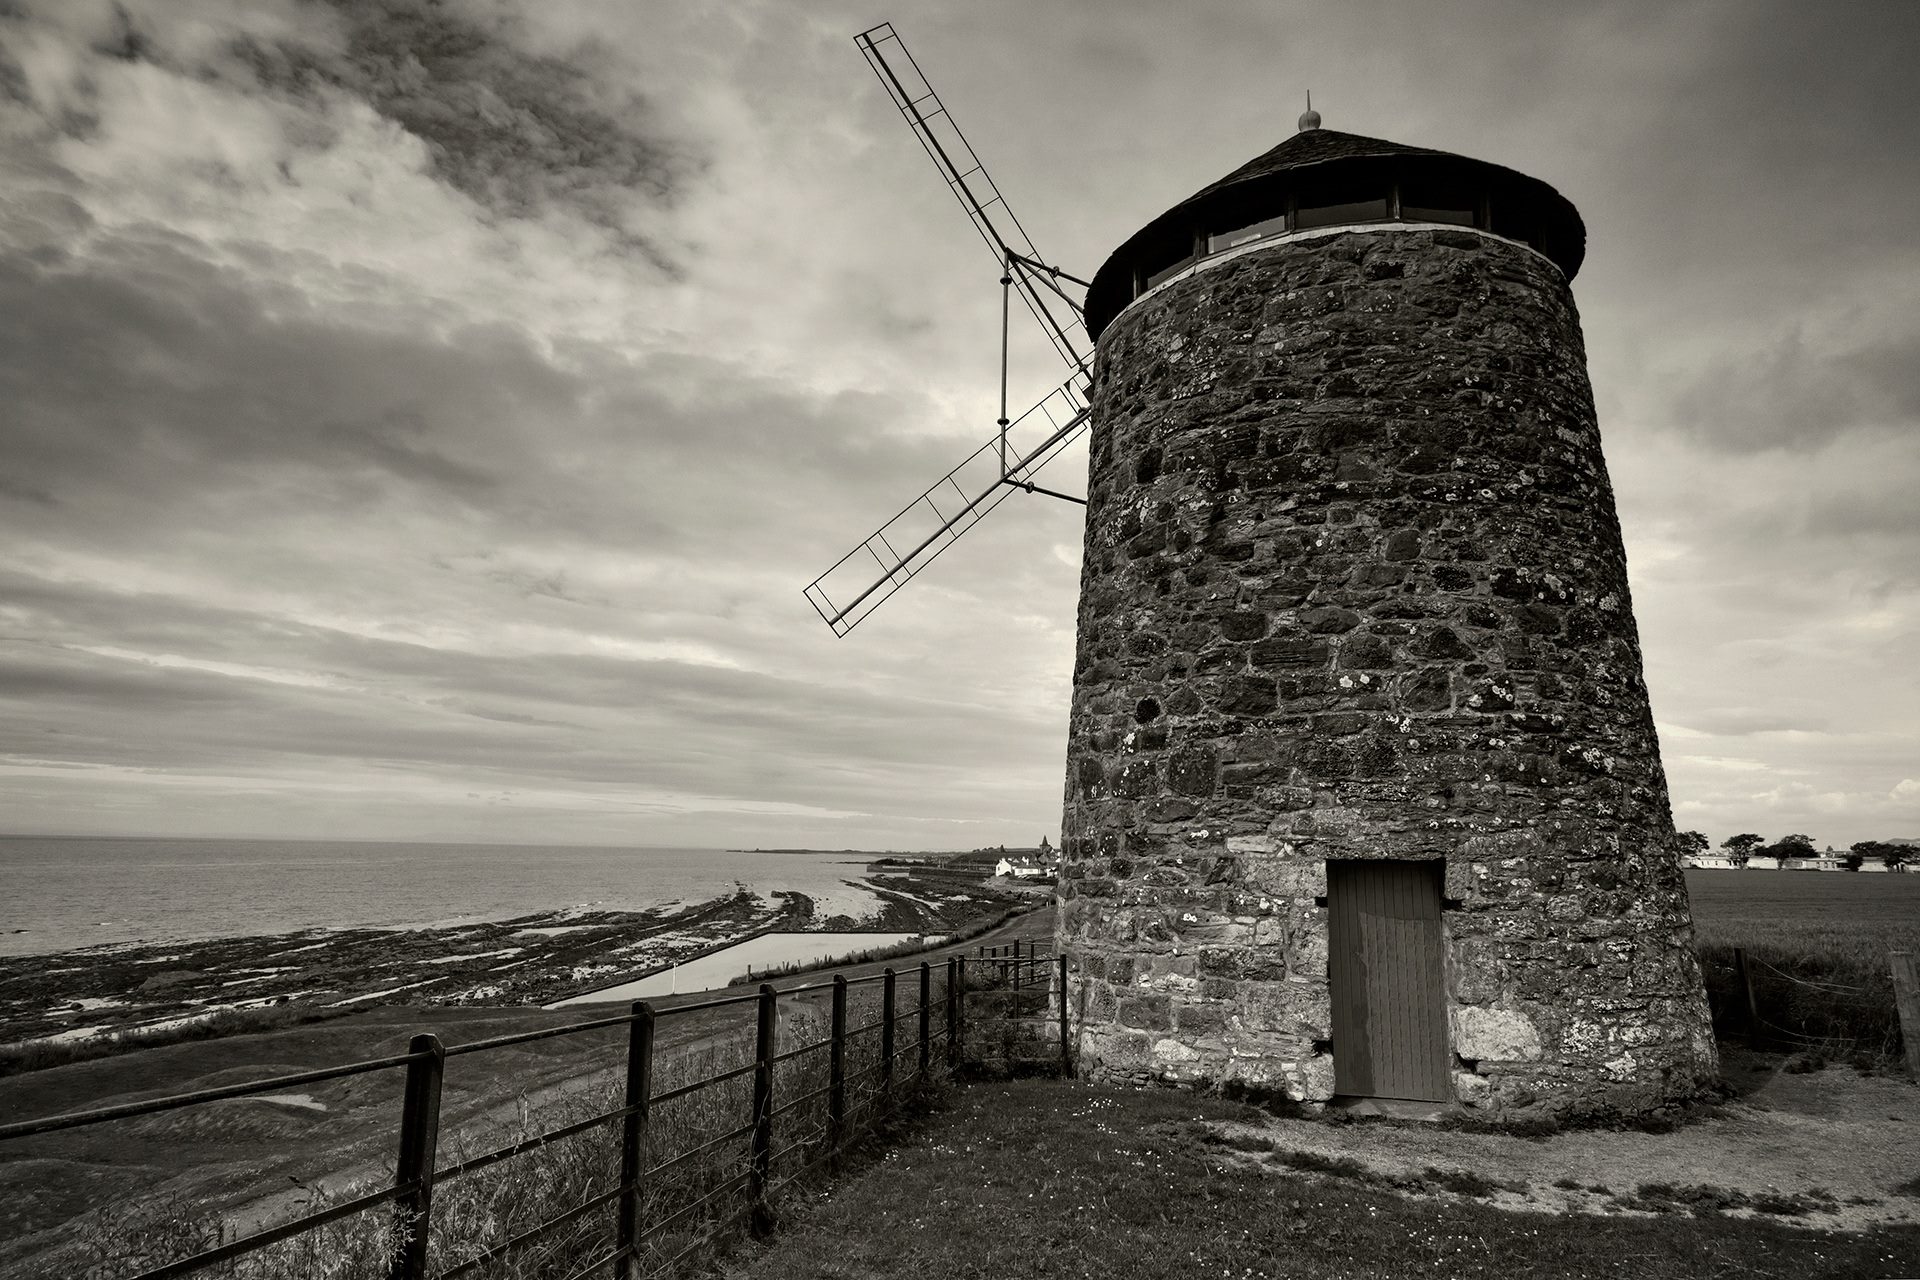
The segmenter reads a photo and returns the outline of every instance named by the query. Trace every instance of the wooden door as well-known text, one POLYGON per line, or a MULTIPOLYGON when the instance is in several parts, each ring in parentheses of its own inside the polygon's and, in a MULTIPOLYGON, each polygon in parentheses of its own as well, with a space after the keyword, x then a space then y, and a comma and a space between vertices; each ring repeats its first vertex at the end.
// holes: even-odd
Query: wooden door
POLYGON ((1449 1036, 1444 1000, 1440 862, 1367 861, 1328 863, 1329 955, 1336 1090, 1337 1095, 1451 1102, 1449 1036))

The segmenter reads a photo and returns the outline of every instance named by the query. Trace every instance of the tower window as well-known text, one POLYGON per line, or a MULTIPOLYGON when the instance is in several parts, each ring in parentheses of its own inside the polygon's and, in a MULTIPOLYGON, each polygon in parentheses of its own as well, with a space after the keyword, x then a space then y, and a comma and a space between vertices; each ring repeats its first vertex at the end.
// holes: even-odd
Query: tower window
POLYGON ((1536 222, 1529 209, 1517 206, 1511 199, 1495 203, 1492 210, 1491 229, 1495 234, 1538 247, 1536 222))
POLYGON ((1402 204, 1402 220, 1430 223, 1438 223, 1467 226, 1475 225, 1475 212, 1470 208, 1447 208, 1425 207, 1408 204, 1402 204))
POLYGON ((1296 227, 1300 229, 1362 222, 1383 221, 1389 217, 1387 198, 1383 198, 1317 206, 1301 206, 1296 213, 1296 227))
POLYGON ((1175 275, 1188 266, 1194 261, 1194 257, 1190 255, 1146 276, 1143 287, 1143 291, 1151 289, 1175 275))
POLYGON ((1402 220, 1468 226, 1477 225, 1478 191, 1456 178, 1430 173, 1417 172, 1404 175, 1400 183, 1401 215, 1402 220))
POLYGON ((1207 249, 1208 253, 1215 253, 1270 236, 1282 234, 1287 230, 1286 214, 1282 214, 1233 230, 1213 233, 1208 236, 1207 249))

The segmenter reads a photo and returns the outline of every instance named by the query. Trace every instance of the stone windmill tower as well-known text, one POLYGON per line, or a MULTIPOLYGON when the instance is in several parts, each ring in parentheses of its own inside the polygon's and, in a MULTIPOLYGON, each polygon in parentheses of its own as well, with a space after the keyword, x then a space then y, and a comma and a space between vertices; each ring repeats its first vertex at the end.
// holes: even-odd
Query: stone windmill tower
POLYGON ((1261 1084, 1306 1101, 1362 1095, 1513 1109, 1647 1106, 1695 1090, 1716 1068, 1690 919, 1570 282, 1584 256, 1584 226, 1572 205, 1540 180, 1472 159, 1324 129, 1310 110, 1293 137, 1154 219, 1109 257, 1087 291, 1086 326, 1096 340, 1088 512, 1068 761, 1058 942, 1078 961, 1072 990, 1083 1062, 1097 1075, 1261 1084))
POLYGON ((1090 468, 1057 918, 1082 1066, 1098 1076, 1261 1085, 1311 1103, 1347 1096, 1465 1104, 1490 1110, 1641 1108, 1693 1092, 1717 1067, 1631 608, 1622 549, 1569 283, 1584 256, 1584 226, 1570 203, 1538 179, 1455 155, 1327 130, 1310 109, 1295 136, 1152 220, 1085 283, 1044 261, 896 32, 885 23, 855 40, 996 259, 1007 299, 1017 294, 1074 373, 1057 391, 1009 421, 1004 356, 998 433, 806 588, 822 619, 843 636, 1014 491, 1082 501, 1034 482, 1041 469, 1090 431, 1090 468))

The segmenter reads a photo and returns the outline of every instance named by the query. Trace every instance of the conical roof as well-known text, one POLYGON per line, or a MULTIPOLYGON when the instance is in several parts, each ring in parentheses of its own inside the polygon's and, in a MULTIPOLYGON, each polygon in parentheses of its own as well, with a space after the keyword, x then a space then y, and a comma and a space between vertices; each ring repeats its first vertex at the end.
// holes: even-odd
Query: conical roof
POLYGON ((1284 210, 1287 195, 1408 178, 1443 180, 1488 194, 1496 208, 1523 213, 1534 232, 1527 236, 1572 279, 1584 256, 1585 230, 1576 208, 1547 183, 1502 166, 1443 151, 1317 127, 1304 129, 1170 208, 1119 246, 1095 275, 1087 299, 1087 327, 1095 337, 1132 298, 1135 268, 1179 260, 1196 234, 1242 226, 1284 210))

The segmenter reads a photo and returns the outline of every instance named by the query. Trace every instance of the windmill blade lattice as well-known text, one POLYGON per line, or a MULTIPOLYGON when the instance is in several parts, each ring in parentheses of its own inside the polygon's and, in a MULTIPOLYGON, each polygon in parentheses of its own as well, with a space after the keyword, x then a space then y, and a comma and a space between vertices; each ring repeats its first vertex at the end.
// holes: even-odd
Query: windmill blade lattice
POLYGON ((838 637, 846 634, 1016 489, 1034 490, 1038 473, 1087 430, 1090 410, 1083 381, 1076 375, 989 439, 808 586, 805 595, 838 637))
POLYGON ((1059 290, 1056 280, 1061 273, 1048 266, 951 115, 890 23, 883 23, 857 36, 855 41, 983 239, 1064 361, 1085 372, 1093 346, 1078 305, 1059 290))

